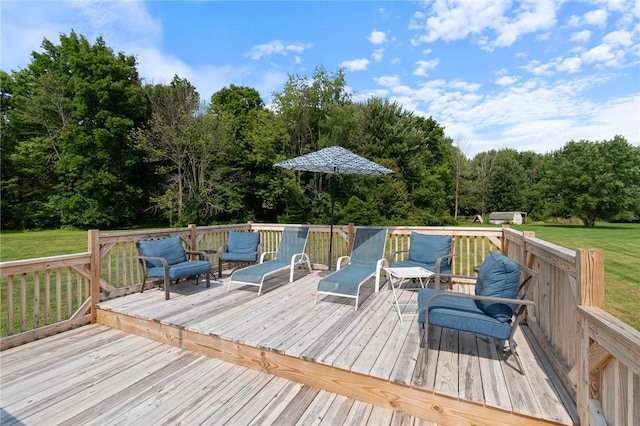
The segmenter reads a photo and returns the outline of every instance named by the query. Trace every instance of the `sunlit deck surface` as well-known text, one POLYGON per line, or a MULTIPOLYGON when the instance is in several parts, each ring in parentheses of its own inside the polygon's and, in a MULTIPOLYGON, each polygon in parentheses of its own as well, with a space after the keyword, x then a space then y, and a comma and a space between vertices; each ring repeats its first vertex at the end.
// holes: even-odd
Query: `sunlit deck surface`
MULTIPOLYGON (((363 287, 359 311, 355 311, 353 299, 322 297, 314 304, 318 272, 306 276, 301 270, 292 284, 285 272, 268 279, 259 298, 255 287, 234 286, 227 292, 228 274, 208 288, 190 280, 171 287, 171 299, 165 302, 163 290, 155 289, 99 303, 98 323, 111 327, 89 326, 2 352, 2 423, 41 424, 51 422, 58 424, 295 424, 432 424, 421 419, 437 420, 442 424, 577 424, 576 408, 524 326, 516 337, 525 375, 519 373, 512 358, 500 362, 494 341, 472 334, 436 328, 430 329, 429 356, 425 369, 419 357, 419 327, 414 317, 406 317, 402 325, 393 304, 393 293, 384 286, 379 293, 373 293, 373 282, 363 287)), ((415 291, 405 290, 400 299, 415 299, 415 291)))

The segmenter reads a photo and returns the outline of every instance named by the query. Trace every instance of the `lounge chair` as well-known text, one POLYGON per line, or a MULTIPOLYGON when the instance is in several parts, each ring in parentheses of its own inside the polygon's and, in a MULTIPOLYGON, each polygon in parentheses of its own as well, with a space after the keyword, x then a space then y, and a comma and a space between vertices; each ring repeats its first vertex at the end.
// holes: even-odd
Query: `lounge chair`
POLYGON ((471 294, 433 289, 420 289, 418 297, 419 314, 417 319, 424 330, 421 346, 425 350, 424 358, 426 363, 428 351, 428 326, 431 325, 479 334, 494 338, 499 341, 499 348, 506 358, 510 353, 514 355, 520 372, 523 373, 522 366, 516 351, 515 331, 524 318, 528 306, 535 306, 531 296, 537 282, 537 273, 530 269, 513 261, 500 253, 490 251, 479 269, 475 287, 475 294, 471 294), (504 341, 509 341, 509 347, 505 350, 504 341))
POLYGON ((318 283, 315 302, 320 294, 346 297, 355 299, 355 309, 358 309, 360 287, 368 280, 375 275, 375 291, 379 291, 380 279, 384 262, 385 247, 387 238, 387 230, 378 228, 357 228, 355 235, 351 256, 340 257, 337 262, 337 270, 323 278, 318 283), (341 268, 341 263, 348 259, 348 264, 341 268))
POLYGON ((280 242, 277 252, 264 252, 261 256, 260 263, 239 269, 232 273, 227 292, 231 289, 231 284, 259 286, 258 295, 260 295, 265 278, 280 271, 290 269, 289 282, 293 282, 295 266, 301 264, 306 264, 310 273, 311 271, 311 265, 308 257, 305 253, 305 249, 309 231, 309 227, 285 227, 280 242), (269 256, 275 254, 276 258, 264 261, 269 256))
POLYGON ((164 280, 165 299, 169 300, 170 296, 169 287, 170 281, 174 279, 178 282, 180 278, 204 274, 206 278, 207 289, 210 287, 210 275, 212 266, 207 253, 202 251, 185 251, 180 236, 159 239, 139 240, 136 245, 139 254, 138 259, 140 260, 143 270, 143 280, 141 290, 143 293, 146 280, 150 277, 163 278, 164 280), (202 260, 187 260, 186 254, 194 254, 199 256, 202 260))
POLYGON ((408 250, 395 251, 391 254, 389 262, 391 268, 402 267, 421 267, 434 273, 435 285, 436 289, 440 287, 440 276, 443 274, 451 274, 451 268, 450 264, 451 260, 455 255, 453 251, 452 236, 422 234, 412 231, 410 238, 410 244, 408 250), (408 258, 405 260, 395 260, 399 253, 408 253, 408 258))

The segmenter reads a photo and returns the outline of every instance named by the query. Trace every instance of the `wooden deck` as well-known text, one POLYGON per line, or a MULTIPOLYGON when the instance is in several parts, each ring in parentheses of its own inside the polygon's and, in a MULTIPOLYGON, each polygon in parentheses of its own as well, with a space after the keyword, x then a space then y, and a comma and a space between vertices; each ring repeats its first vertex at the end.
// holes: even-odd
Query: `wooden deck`
MULTIPOLYGON (((422 362, 417 321, 408 318, 401 325, 392 303, 393 294, 385 288, 373 294, 373 283, 364 287, 360 310, 355 312, 352 299, 323 297, 314 305, 317 272, 306 276, 300 270, 297 281, 289 284, 287 273, 274 276, 265 285, 260 298, 255 287, 234 287, 226 293, 227 278, 209 288, 187 282, 172 286, 171 300, 165 301, 163 292, 155 289, 100 303, 98 313, 98 323, 166 344, 162 345, 99 327, 90 327, 96 334, 119 336, 92 355, 92 367, 82 367, 73 362, 63 343, 58 343, 68 359, 56 357, 59 368, 45 368, 44 372, 33 372, 34 383, 50 376, 89 374, 85 380, 129 383, 121 391, 106 393, 90 386, 78 390, 80 401, 63 402, 70 389, 56 397, 74 413, 55 423, 133 423, 141 415, 145 422, 192 424, 214 419, 216 424, 287 424, 327 422, 331 424, 413 424, 414 417, 442 424, 577 424, 576 408, 523 326, 516 340, 526 375, 516 372, 514 360, 500 361, 493 341, 467 333, 433 328, 430 332, 428 363, 422 362), (160 354, 166 354, 166 361, 153 361, 160 354), (171 387, 177 396, 163 392, 171 387), (239 392, 246 399, 231 397, 239 392)), ((19 351, 47 347, 47 339, 2 353, 2 396, 3 416, 13 416, 26 424, 37 424, 30 416, 55 419, 56 411, 29 411, 28 406, 37 406, 48 391, 30 388, 15 380, 5 383, 5 375, 31 371, 29 367, 9 368, 5 358, 19 351), (16 391, 21 397, 9 404, 5 397, 16 391), (29 416, 19 415, 19 405, 29 416)), ((400 297, 408 300, 416 295, 407 289, 400 297)))
POLYGON ((246 368, 100 325, 91 325, 5 351, 2 355, 2 372, 0 425, 89 425, 230 424, 234 425, 251 424, 364 424, 368 422, 382 425, 404 424, 429 425, 430 423, 402 413, 372 405, 255 370, 246 368))

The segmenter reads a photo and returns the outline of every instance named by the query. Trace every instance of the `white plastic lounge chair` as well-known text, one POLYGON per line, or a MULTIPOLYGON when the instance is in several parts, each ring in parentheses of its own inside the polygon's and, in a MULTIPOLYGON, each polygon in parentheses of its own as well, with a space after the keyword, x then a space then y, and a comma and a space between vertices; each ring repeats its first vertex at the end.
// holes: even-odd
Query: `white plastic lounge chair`
POLYGON ((227 292, 229 291, 232 284, 259 286, 258 296, 261 294, 262 286, 266 277, 283 270, 290 269, 290 273, 289 282, 293 282, 295 266, 301 264, 305 263, 311 273, 311 265, 308 256, 304 253, 308 235, 309 227, 285 227, 281 239, 277 252, 266 252, 261 255, 260 259, 260 263, 239 269, 232 273, 227 292), (274 259, 265 261, 266 256, 277 254, 274 259))
POLYGON ((387 229, 381 228, 358 228, 355 234, 352 252, 351 256, 340 257, 337 262, 337 270, 320 280, 317 287, 316 302, 319 294, 323 294, 353 298, 356 300, 355 305, 357 311, 360 287, 369 279, 375 275, 375 288, 378 292, 384 258, 387 235, 387 229), (346 259, 350 261, 345 267, 341 268, 341 262, 346 259))

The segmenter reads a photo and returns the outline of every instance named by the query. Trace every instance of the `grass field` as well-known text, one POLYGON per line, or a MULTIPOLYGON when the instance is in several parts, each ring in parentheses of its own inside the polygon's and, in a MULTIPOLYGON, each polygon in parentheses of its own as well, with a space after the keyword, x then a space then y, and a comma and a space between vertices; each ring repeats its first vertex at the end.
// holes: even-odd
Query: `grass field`
POLYGON ((580 225, 531 225, 513 226, 513 228, 523 231, 534 231, 536 237, 570 249, 598 249, 604 251, 605 257, 605 310, 635 328, 640 330, 640 224, 617 224, 599 223, 593 228, 586 228, 580 225))
MULTIPOLYGON (((636 329, 640 329, 640 224, 618 224, 598 223, 595 228, 585 228, 580 225, 559 225, 541 224, 513 226, 517 230, 535 232, 536 237, 571 249, 599 249, 605 252, 605 309, 609 312, 636 329)), ((0 261, 6 261, 78 253, 87 251, 87 231, 57 230, 53 231, 44 231, 0 232, 0 261)))

